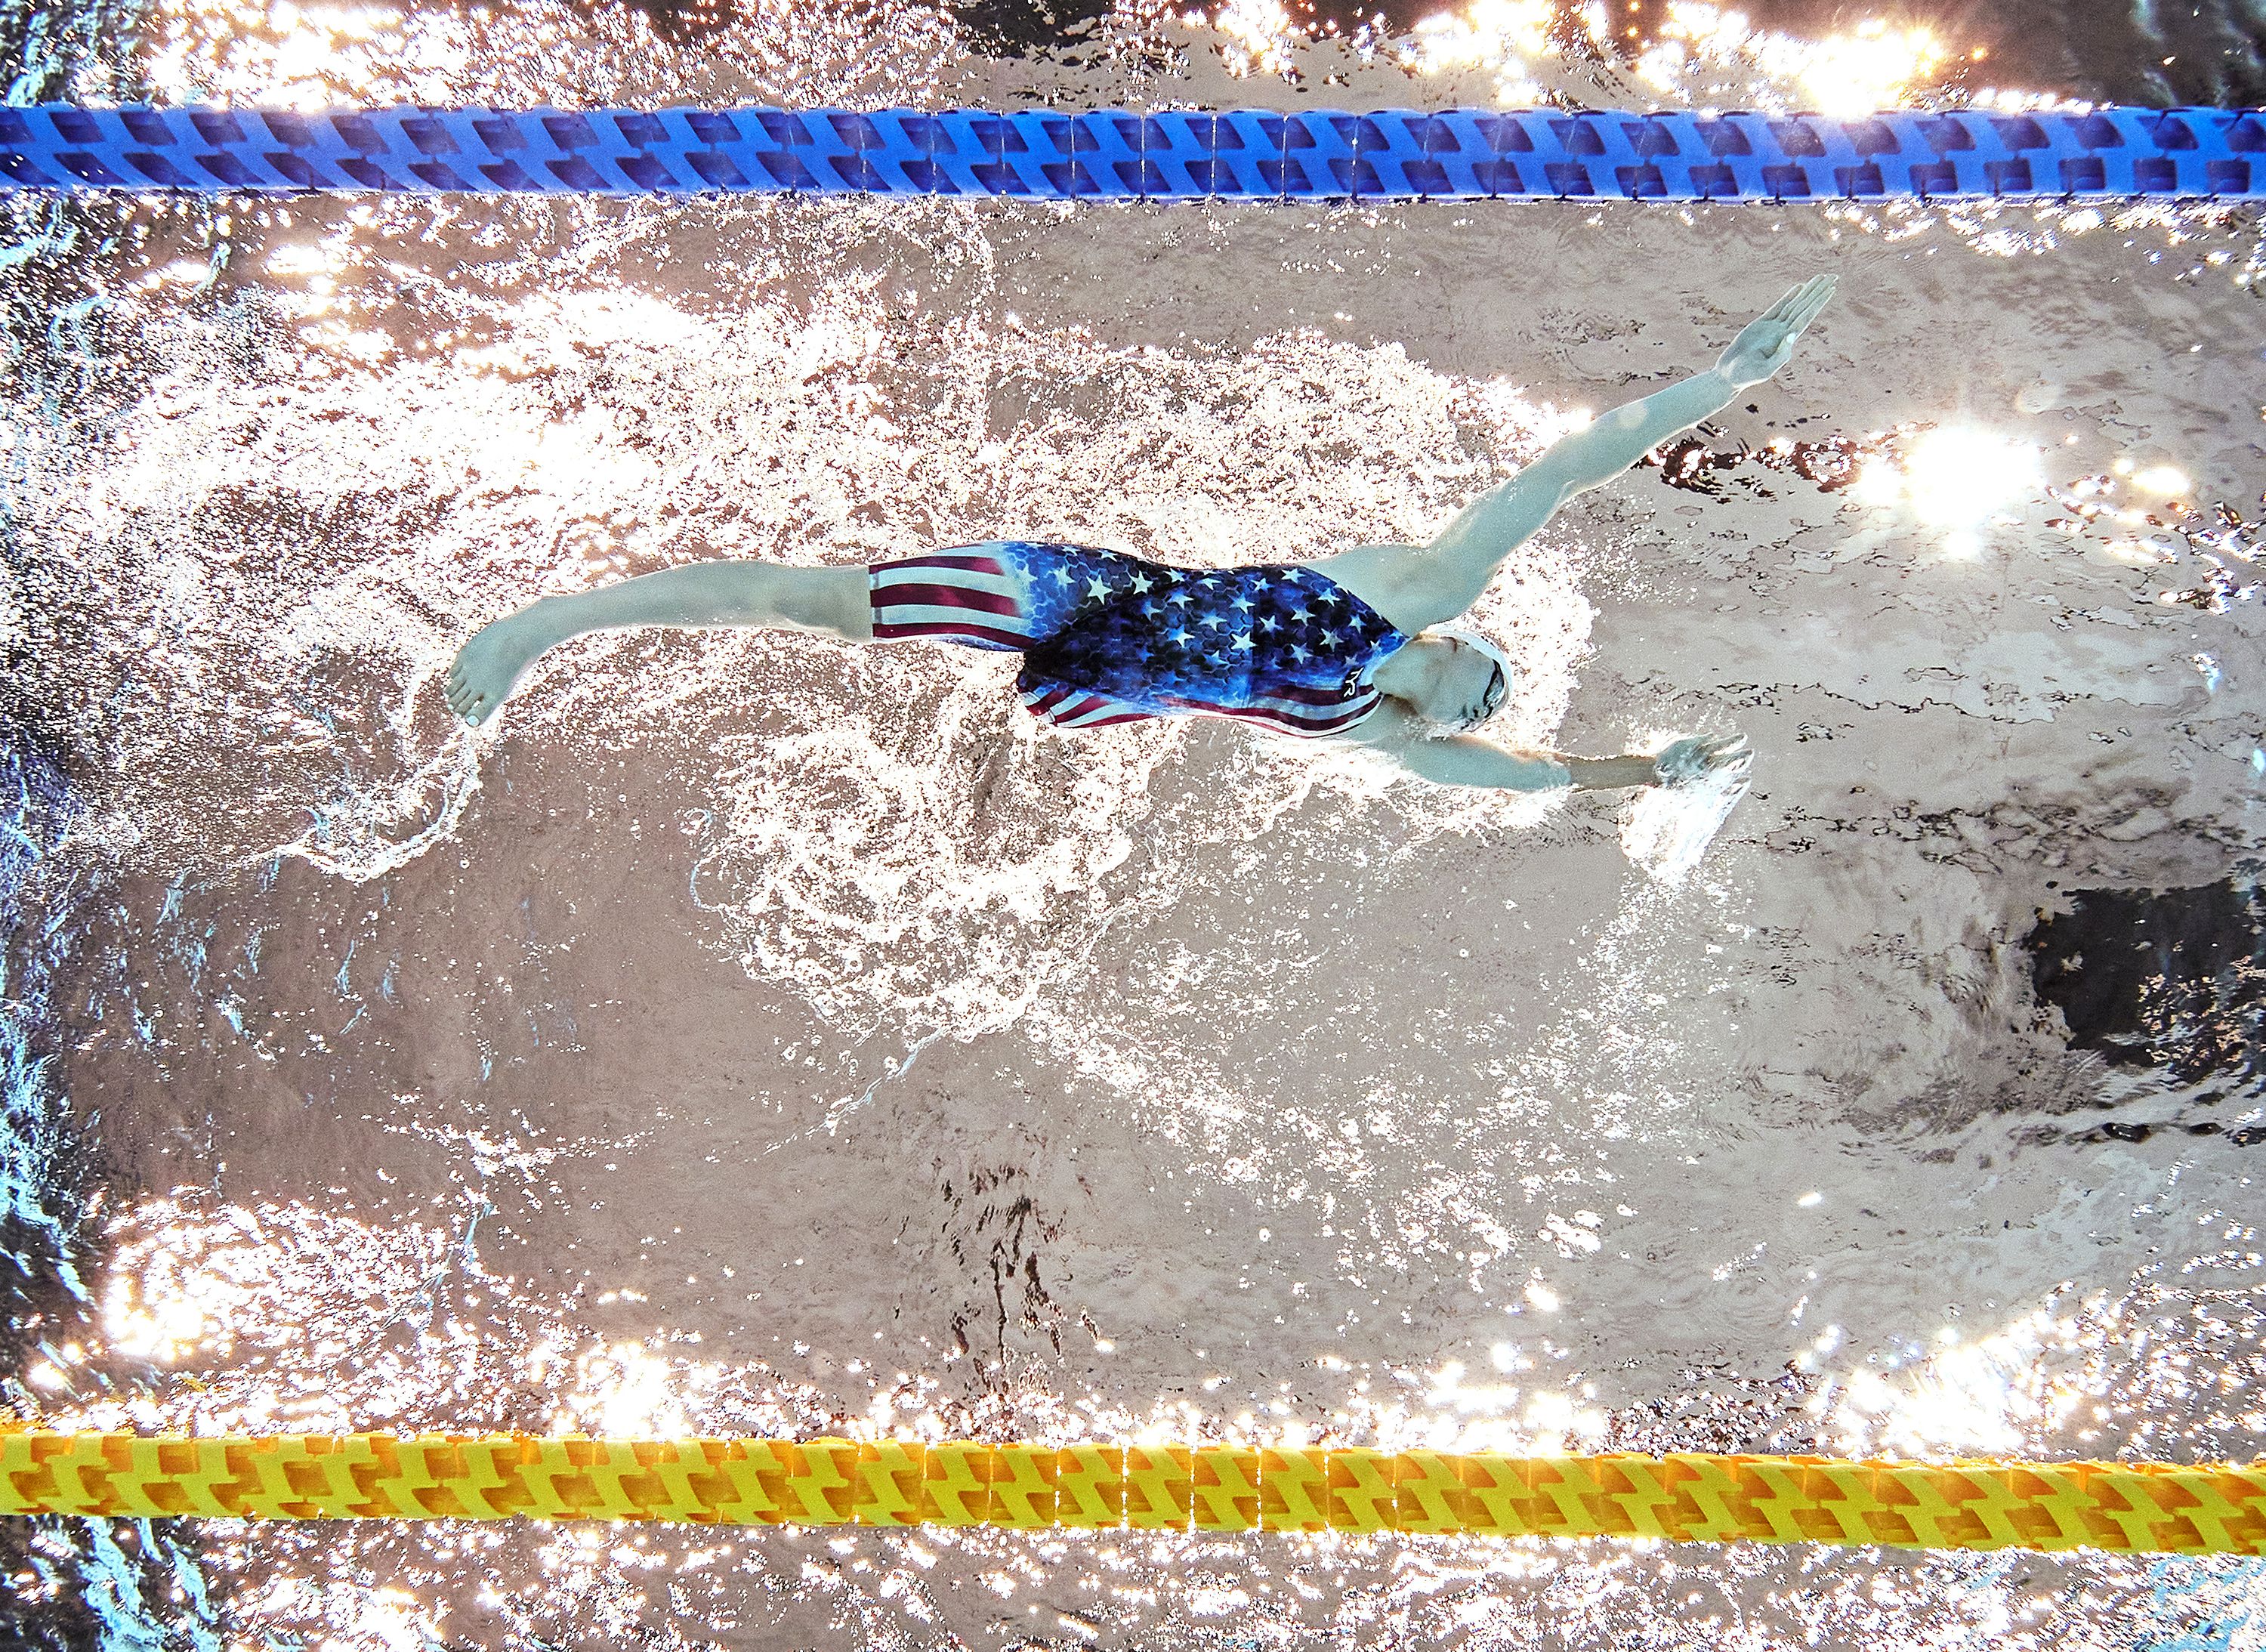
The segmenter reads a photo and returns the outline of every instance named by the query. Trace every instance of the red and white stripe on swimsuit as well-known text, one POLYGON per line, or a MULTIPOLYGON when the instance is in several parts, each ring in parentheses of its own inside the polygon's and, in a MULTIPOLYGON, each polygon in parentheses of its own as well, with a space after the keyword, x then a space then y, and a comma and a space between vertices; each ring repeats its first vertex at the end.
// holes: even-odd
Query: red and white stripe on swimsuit
POLYGON ((1085 729, 1152 719, 1159 714, 1100 692, 1052 685, 1039 685, 1022 690, 1020 697, 1023 706, 1037 720, 1056 727, 1085 729))
MULTIPOLYGON (((874 638, 878 640, 931 639, 996 649, 1023 649, 1040 639, 1023 602, 1027 588, 1023 578, 995 556, 971 551, 895 559, 870 567, 868 581, 874 638)), ((1024 706, 1039 720, 1061 728, 1087 728, 1151 719, 1156 713, 1101 693, 1043 686, 1026 689, 1020 696, 1024 706)))
POLYGON ((910 557, 873 565, 868 576, 874 635, 877 640, 929 638, 999 649, 1020 650, 1035 639, 1021 601, 1022 581, 998 558, 976 552, 910 557))

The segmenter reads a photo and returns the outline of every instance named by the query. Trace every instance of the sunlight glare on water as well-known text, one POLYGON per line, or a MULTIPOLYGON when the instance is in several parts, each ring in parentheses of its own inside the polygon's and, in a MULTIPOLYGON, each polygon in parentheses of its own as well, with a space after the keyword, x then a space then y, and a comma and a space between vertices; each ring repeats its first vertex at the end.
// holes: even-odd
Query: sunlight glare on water
POLYGON ((1937 531, 1943 555, 1956 559, 1974 558, 1994 516, 2008 526, 2019 519, 2001 513, 2033 495, 2042 479, 2037 449, 2029 443, 1975 428, 1948 426, 1928 432, 1910 445, 1899 464, 1878 458, 1863 467, 1852 496, 1866 504, 1907 505, 1921 523, 1937 531))
POLYGON ((1655 40, 1637 57, 1634 71, 1651 91, 1698 103, 1712 102, 1724 88, 1724 67, 1735 64, 1791 88, 1800 107, 1838 119, 1902 106, 1914 91, 1934 79, 1945 62, 1949 49, 1925 23, 1897 28, 1881 18, 1868 18, 1850 29, 1815 40, 1753 26, 1745 12, 1688 0, 1670 0, 1655 40))

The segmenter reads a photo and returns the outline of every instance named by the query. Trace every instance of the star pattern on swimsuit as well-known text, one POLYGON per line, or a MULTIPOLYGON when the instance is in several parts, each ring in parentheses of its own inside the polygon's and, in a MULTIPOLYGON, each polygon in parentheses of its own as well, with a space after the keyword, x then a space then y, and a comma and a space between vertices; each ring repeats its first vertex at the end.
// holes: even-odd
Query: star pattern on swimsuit
POLYGON ((1179 569, 1087 547, 1006 541, 1001 550, 1023 553, 1034 634, 1045 640, 1027 652, 1025 678, 1109 696, 1129 705, 1156 710, 1255 704, 1357 698, 1366 672, 1400 638, 1386 620, 1311 570, 1287 564, 1202 571, 1179 569))

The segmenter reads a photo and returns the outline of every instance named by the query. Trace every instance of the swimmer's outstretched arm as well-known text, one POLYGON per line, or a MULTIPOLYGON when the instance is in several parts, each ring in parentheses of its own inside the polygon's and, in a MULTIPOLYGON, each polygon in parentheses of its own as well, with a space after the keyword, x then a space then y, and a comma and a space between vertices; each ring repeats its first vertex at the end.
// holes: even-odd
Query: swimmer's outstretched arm
POLYGON ((1388 701, 1343 737, 1372 749, 1414 776, 1437 784, 1534 793, 1566 789, 1618 789, 1695 779, 1720 771, 1744 768, 1751 760, 1742 735, 1704 736, 1677 741, 1656 756, 1631 755, 1598 758, 1513 751, 1473 735, 1431 737, 1427 723, 1388 701))
POLYGON ((1508 557, 1572 497, 1614 479, 1651 449, 1725 407, 1743 390, 1770 377, 1788 361, 1794 343, 1832 296, 1837 278, 1820 275, 1790 289, 1773 309, 1743 329, 1711 369, 1613 410, 1563 438, 1516 475, 1466 507, 1428 546, 1363 546, 1318 564, 1335 577, 1343 576, 1398 626, 1410 631, 1452 620, 1479 598, 1508 557))
POLYGON ((462 647, 447 677, 446 694, 450 709, 468 723, 484 722, 502 704, 521 676, 546 650, 592 631, 640 627, 749 626, 815 632, 862 643, 873 640, 866 569, 862 566, 810 567, 719 558, 639 576, 581 593, 543 598, 483 628, 462 647))

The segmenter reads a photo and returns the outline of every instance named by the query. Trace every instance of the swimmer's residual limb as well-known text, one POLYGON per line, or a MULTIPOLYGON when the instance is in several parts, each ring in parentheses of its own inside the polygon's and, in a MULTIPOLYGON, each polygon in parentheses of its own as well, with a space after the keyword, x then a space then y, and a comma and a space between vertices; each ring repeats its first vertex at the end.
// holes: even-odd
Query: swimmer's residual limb
POLYGON ((310 113, 221 108, 99 108, 48 105, 0 109, 0 189, 281 193, 571 194, 851 193, 1056 199, 1688 201, 1808 201, 1888 198, 2239 198, 2266 194, 2266 124, 2258 111, 2105 106, 2079 112, 1890 111, 1838 121, 1814 114, 1458 110, 1152 112, 705 109, 612 110, 365 108, 310 113))
POLYGON ((1629 1537, 1707 1542, 1812 1543, 1939 1549, 2078 1549, 2195 1554, 2266 1553, 2266 1465, 1985 1461, 1940 1464, 1706 1454, 1536 1456, 1177 1443, 1059 1444, 906 1440, 337 1436, 163 1436, 0 1431, 0 1514, 303 1519, 530 1518, 810 1525, 1381 1532, 1477 1537, 1629 1537))

